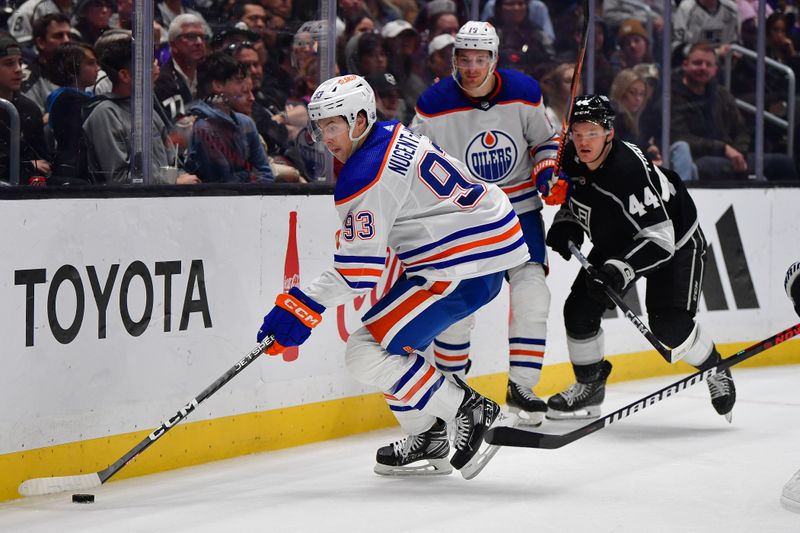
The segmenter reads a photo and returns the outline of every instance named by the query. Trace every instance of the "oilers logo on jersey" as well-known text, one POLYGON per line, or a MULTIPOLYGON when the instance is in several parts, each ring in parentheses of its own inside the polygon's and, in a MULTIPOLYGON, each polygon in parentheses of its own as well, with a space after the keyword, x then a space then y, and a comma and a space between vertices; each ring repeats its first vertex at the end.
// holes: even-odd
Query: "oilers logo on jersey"
POLYGON ((465 155, 465 160, 471 173, 476 177, 488 182, 497 182, 506 178, 516 165, 518 156, 518 149, 511 136, 501 130, 491 130, 481 132, 468 143, 465 155))

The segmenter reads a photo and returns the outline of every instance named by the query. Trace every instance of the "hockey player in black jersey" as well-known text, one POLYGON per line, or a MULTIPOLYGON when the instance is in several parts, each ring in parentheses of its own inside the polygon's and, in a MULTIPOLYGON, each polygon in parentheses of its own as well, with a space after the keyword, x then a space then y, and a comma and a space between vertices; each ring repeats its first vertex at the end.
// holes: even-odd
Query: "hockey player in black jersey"
MULTIPOLYGON (((548 419, 598 417, 612 363, 605 361, 601 318, 606 309, 614 306, 603 290, 605 285, 622 295, 640 276, 647 279, 646 303, 651 331, 661 342, 698 369, 710 368, 721 360, 714 343, 695 318, 705 262, 706 240, 698 224, 695 205, 678 175, 671 170, 654 166, 636 146, 614 138, 614 110, 606 96, 586 95, 575 98, 570 124, 570 138, 563 154, 563 170, 572 183, 571 195, 557 214, 546 238, 546 244, 567 260, 571 257, 568 245, 570 241, 580 247, 586 234, 594 245, 587 259, 596 267, 592 275, 581 269, 565 302, 564 313, 568 350, 578 382, 548 400, 548 419)), ((707 380, 714 409, 730 421, 735 399, 735 387, 730 371, 726 369, 707 380)))

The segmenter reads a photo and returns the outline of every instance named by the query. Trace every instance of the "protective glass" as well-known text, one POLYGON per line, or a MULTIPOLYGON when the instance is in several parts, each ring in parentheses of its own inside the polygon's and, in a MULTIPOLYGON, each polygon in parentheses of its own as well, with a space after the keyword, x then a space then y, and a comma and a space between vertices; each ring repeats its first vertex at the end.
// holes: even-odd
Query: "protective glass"
POLYGON ((603 137, 610 133, 608 130, 603 130, 601 131, 594 131, 586 133, 575 133, 571 131, 569 135, 571 140, 576 142, 591 141, 598 138, 603 137))
POLYGON ((480 56, 472 58, 471 57, 457 56, 455 59, 456 66, 459 68, 484 68, 488 67, 491 63, 491 57, 488 55, 484 56, 480 56))

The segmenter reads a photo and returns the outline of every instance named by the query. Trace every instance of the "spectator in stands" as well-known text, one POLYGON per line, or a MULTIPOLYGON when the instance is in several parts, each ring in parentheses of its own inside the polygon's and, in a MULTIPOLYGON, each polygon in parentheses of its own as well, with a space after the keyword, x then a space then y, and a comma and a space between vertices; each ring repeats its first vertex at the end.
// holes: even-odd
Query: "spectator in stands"
POLYGON ((430 43, 432 39, 439 35, 446 33, 455 36, 461 25, 458 15, 458 9, 456 3, 452 0, 430 0, 419 12, 414 25, 418 33, 422 36, 424 42, 430 43))
POLYGON ((364 76, 376 73, 382 73, 387 71, 387 58, 384 51, 383 40, 380 34, 366 33, 362 33, 353 36, 347 44, 345 51, 345 65, 344 72, 364 76))
MULTIPOLYGON (((691 45, 683 65, 682 74, 673 81, 671 116, 672 120, 671 129, 673 138, 688 142, 701 180, 727 180, 746 179, 753 171, 753 154, 749 153, 751 136, 747 126, 739 112, 733 96, 715 81, 718 69, 714 43, 696 43, 691 45)), ((783 154, 764 153, 764 176, 771 180, 797 180, 797 175, 792 159, 783 154)))
POLYGON ((26 0, 15 9, 8 21, 8 25, 9 33, 17 39, 17 41, 23 45, 29 44, 32 39, 32 26, 34 21, 43 16, 50 13, 61 13, 68 17, 72 17, 74 4, 73 0, 26 0))
MULTIPOLYGON (((131 184, 131 129, 132 125, 131 100, 133 74, 131 66, 132 40, 129 36, 117 37, 103 46, 100 58, 101 65, 112 83, 112 93, 92 99, 86 111, 88 115, 82 126, 89 176, 92 181, 103 184, 131 184)), ((156 106, 151 127, 152 146, 151 161, 151 178, 154 183, 165 184, 191 184, 200 182, 197 176, 183 172, 176 167, 175 151, 168 137, 167 124, 156 106)))
POLYGON ((23 82, 22 89, 23 94, 35 102, 44 113, 46 99, 50 92, 56 89, 57 85, 48 79, 48 64, 59 45, 70 41, 70 22, 68 17, 60 12, 46 14, 33 23, 33 44, 35 48, 35 53, 24 54, 27 50, 23 49, 23 56, 27 56, 25 61, 29 71, 28 78, 23 82))
POLYGON ((404 101, 399 120, 404 123, 409 123, 413 115, 413 110, 420 95, 429 87, 415 71, 420 58, 419 52, 421 40, 419 35, 410 23, 404 20, 397 20, 388 23, 381 29, 381 34, 384 39, 384 48, 387 58, 387 71, 393 75, 404 101))
POLYGON ((428 46, 428 57, 426 62, 427 68, 427 75, 425 81, 428 85, 432 85, 440 80, 452 75, 453 65, 453 50, 455 37, 449 33, 438 35, 432 39, 428 46))
MULTIPOLYGON (((533 27, 540 28, 551 41, 555 41, 555 34, 552 22, 547 5, 540 0, 528 0, 528 18, 533 27)), ((493 16, 496 0, 488 0, 483 6, 481 13, 481 20, 489 20, 493 16)))
POLYGON ((192 136, 187 159, 186 168, 193 170, 204 182, 265 183, 275 182, 268 162, 266 153, 261 145, 255 123, 247 116, 232 109, 233 103, 241 99, 248 98, 247 81, 248 73, 246 67, 223 52, 215 52, 206 57, 198 66, 198 101, 190 109, 197 118, 193 125, 192 136))
POLYGON ((53 169, 49 184, 64 184, 80 182, 86 182, 86 177, 81 175, 79 155, 84 107, 94 95, 86 90, 94 86, 100 68, 93 48, 85 42, 67 42, 57 48, 50 64, 50 79, 59 86, 47 98, 48 127, 52 130, 55 143, 55 153, 52 165, 53 169))
POLYGON ((354 35, 366 32, 375 32, 376 28, 376 23, 365 10, 351 14, 349 18, 345 18, 344 23, 345 24, 344 31, 337 35, 337 60, 341 60, 344 55, 344 50, 347 43, 354 35))
POLYGON ((338 5, 343 6, 343 12, 364 8, 380 27, 391 21, 403 18, 403 14, 400 8, 390 0, 338 0, 338 5))
POLYGON ((288 182, 307 183, 307 182, 298 168, 288 162, 286 158, 274 158, 269 154, 272 150, 268 142, 261 133, 261 128, 257 119, 254 115, 255 110, 258 106, 252 93, 252 75, 246 77, 245 82, 245 94, 243 98, 232 99, 231 104, 232 110, 245 115, 253 119, 256 124, 259 134, 259 141, 267 156, 270 168, 275 178, 275 182, 288 182))
POLYGON ((533 27, 529 21, 528 10, 528 0, 496 0, 494 14, 490 20, 496 27, 500 40, 497 68, 511 68, 531 75, 536 65, 551 61, 555 54, 552 39, 539 27, 533 27))
POLYGON ((727 53, 727 44, 740 42, 738 9, 735 0, 682 0, 673 13, 673 63, 679 63, 686 56, 690 45, 699 42, 709 42, 717 45, 719 56, 727 53))
POLYGON ((648 158, 658 165, 662 163, 659 149, 655 144, 655 139, 641 123, 641 117, 648 100, 647 81, 632 69, 623 69, 616 75, 612 83, 609 97, 616 110, 615 137, 621 140, 636 144, 648 158))
MULTIPOLYGON (((35 103, 20 94, 22 79, 22 51, 17 41, 9 35, 0 35, 0 97, 12 103, 17 110, 20 122, 20 184, 27 184, 32 176, 47 176, 50 171, 49 156, 44 137, 42 113, 35 103)), ((0 179, 9 181, 10 159, 10 120, 5 110, 0 109, 0 179)))
POLYGON ((206 43, 202 19, 193 14, 182 14, 173 19, 168 31, 168 38, 171 58, 161 69, 160 74, 155 85, 155 94, 161 103, 167 110, 174 121, 186 116, 189 105, 194 99, 197 88, 196 70, 199 63, 206 54, 206 43))
POLYGON ((267 21, 269 17, 266 10, 260 2, 256 0, 239 0, 234 4, 232 12, 232 20, 245 24, 247 28, 261 35, 266 28, 267 21))
POLYGON ((627 0, 605 0, 603 3, 603 18, 609 26, 612 31, 616 31, 627 19, 635 19, 642 23, 644 27, 652 26, 654 35, 652 36, 653 40, 658 40, 663 31, 664 20, 663 17, 663 10, 664 4, 663 0, 639 0, 635 1, 627 0))
POLYGON ((112 0, 80 0, 76 7, 75 14, 76 21, 75 29, 78 35, 79 40, 87 43, 93 45, 99 36, 109 28, 109 22, 112 12, 112 0))
MULTIPOLYGON (((541 88, 544 98, 547 114, 557 131, 560 131, 562 125, 567 118, 568 107, 571 97, 571 85, 575 67, 575 63, 561 63, 554 68, 548 69, 541 79, 541 88)), ((579 80, 579 85, 575 94, 583 94, 579 80)))
MULTIPOLYGON (((116 29, 133 30, 133 0, 116 0, 117 11, 111 15, 108 24, 109 28, 116 29)), ((153 24, 153 41, 156 47, 166 44, 167 40, 166 32, 158 21, 154 19, 153 24)))
POLYGON ((401 96, 401 90, 394 76, 390 73, 369 75, 365 79, 375 92, 377 116, 377 121, 384 121, 397 120, 407 125, 410 121, 407 116, 405 108, 405 104, 401 96))
POLYGON ((194 22, 201 26, 202 30, 206 37, 210 38, 213 34, 208 24, 201 14, 195 10, 185 6, 182 0, 162 0, 156 4, 155 14, 155 19, 163 28, 171 28, 173 22, 179 15, 189 14, 197 17, 194 22))
POLYGON ((640 21, 636 19, 626 19, 619 27, 617 34, 617 41, 619 48, 612 56, 610 60, 613 69, 615 73, 627 68, 631 68, 640 63, 653 63, 654 59, 650 51, 650 37, 640 21))

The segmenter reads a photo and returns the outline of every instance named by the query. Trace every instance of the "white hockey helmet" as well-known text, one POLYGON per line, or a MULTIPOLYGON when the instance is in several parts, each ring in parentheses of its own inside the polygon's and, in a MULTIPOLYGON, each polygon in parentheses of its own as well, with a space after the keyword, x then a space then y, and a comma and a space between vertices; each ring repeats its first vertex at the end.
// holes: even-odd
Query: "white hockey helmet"
POLYGON ((308 105, 308 112, 312 135, 317 142, 322 141, 322 132, 318 125, 319 120, 332 117, 343 116, 348 123, 350 140, 356 141, 362 138, 371 128, 377 120, 375 95, 373 89, 361 76, 353 75, 346 75, 332 78, 324 82, 315 90, 308 105), (366 113, 367 121, 367 127, 360 137, 353 137, 357 114, 362 111, 366 113))
POLYGON ((493 58, 496 58, 499 50, 499 38, 495 29, 491 23, 482 21, 467 21, 459 30, 455 37, 454 52, 459 49, 466 50, 483 50, 490 51, 493 58))
POLYGON ((456 59, 458 50, 484 50, 490 52, 490 57, 491 63, 487 75, 479 87, 483 87, 492 77, 497 64, 499 47, 499 38, 495 29, 491 23, 482 21, 467 21, 459 30, 455 37, 452 59, 452 77, 459 86, 463 88, 460 83, 456 59))

